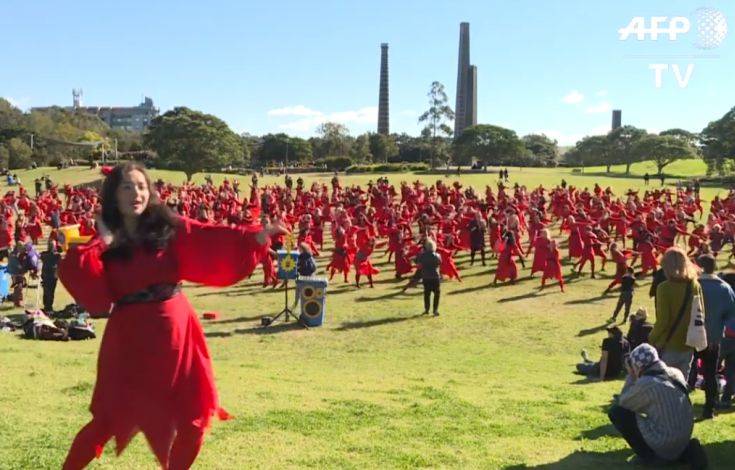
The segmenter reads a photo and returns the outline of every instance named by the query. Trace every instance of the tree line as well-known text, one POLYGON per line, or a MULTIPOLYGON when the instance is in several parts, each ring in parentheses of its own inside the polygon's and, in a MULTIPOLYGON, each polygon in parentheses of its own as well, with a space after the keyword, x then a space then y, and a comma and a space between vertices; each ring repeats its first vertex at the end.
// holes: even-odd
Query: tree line
POLYGON ((211 171, 227 167, 240 168, 257 168, 276 165, 324 166, 333 170, 341 170, 354 163, 426 162, 437 168, 447 165, 538 166, 552 167, 561 163, 570 166, 606 166, 608 173, 612 165, 625 165, 628 174, 633 163, 653 159, 660 173, 675 160, 690 158, 704 158, 711 173, 727 174, 735 168, 735 107, 697 134, 678 128, 654 134, 633 126, 624 126, 602 135, 584 137, 562 156, 557 141, 543 134, 531 134, 519 137, 514 130, 488 124, 480 124, 466 128, 459 137, 452 135, 453 112, 442 84, 433 81, 427 94, 429 108, 417 119, 424 127, 418 137, 404 133, 385 135, 369 132, 352 137, 346 125, 327 121, 316 128, 316 135, 308 139, 277 133, 256 136, 246 133, 239 135, 218 117, 184 107, 177 107, 155 118, 143 134, 110 129, 98 116, 60 108, 22 112, 0 97, 0 166, 13 169, 27 167, 34 163, 40 165, 55 165, 68 158, 96 158, 109 151, 114 140, 120 152, 150 151, 156 166, 184 171, 189 176, 200 171, 211 171))

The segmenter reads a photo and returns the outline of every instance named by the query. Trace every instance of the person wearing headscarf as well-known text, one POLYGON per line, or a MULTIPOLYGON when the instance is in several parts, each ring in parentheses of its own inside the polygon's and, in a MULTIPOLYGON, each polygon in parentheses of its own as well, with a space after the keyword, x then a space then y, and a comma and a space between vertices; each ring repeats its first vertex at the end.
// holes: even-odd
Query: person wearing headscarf
POLYGON ((693 408, 688 395, 687 385, 683 374, 679 369, 667 366, 659 357, 655 348, 645 343, 635 348, 625 362, 631 384, 623 390, 616 404, 611 407, 608 413, 609 419, 635 453, 637 460, 644 464, 669 463, 675 462, 688 463, 695 469, 707 468, 707 458, 698 440, 691 438, 694 424, 693 408))

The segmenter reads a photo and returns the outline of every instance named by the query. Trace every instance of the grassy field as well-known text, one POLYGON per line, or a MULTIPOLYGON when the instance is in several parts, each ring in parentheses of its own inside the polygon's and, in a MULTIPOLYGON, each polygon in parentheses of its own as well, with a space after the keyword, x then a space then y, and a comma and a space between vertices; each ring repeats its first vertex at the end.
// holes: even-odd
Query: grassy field
MULTIPOLYGON (((582 347, 597 355, 605 323, 615 305, 616 295, 600 296, 613 274, 612 264, 599 280, 570 276, 567 294, 552 288, 538 292, 538 279, 529 279, 526 268, 516 286, 490 286, 496 262, 470 267, 467 254, 457 258, 464 281, 444 283, 440 318, 422 317, 420 288, 402 294, 384 257, 377 255, 378 267, 383 270, 374 289, 356 287, 336 281, 329 286, 326 325, 306 331, 283 324, 261 330, 258 319, 283 307, 283 292, 260 288, 260 271, 250 280, 222 290, 187 285, 185 292, 198 311, 220 311, 221 321, 204 322, 223 404, 237 419, 214 424, 195 468, 398 468, 421 467, 591 469, 624 468, 631 453, 607 421, 605 409, 623 382, 590 382, 572 373, 582 347)), ((33 342, 0 332, 0 469, 58 468, 76 431, 90 418, 87 409, 93 385, 99 340, 68 343, 33 342)), ((552 186, 563 178, 577 186, 610 185, 617 194, 642 184, 642 180, 560 170, 510 168, 511 183, 552 186)), ((735 467, 735 414, 723 414, 713 421, 696 424, 695 434, 706 446, 714 469, 735 467)), ((151 469, 157 466, 140 435, 122 457, 116 459, 111 444, 91 468, 120 469, 151 469)), ((95 179, 95 172, 80 170, 45 170, 58 182, 95 179)), ((494 174, 461 176, 461 183, 479 188, 494 184, 494 174)), ((648 279, 635 294, 634 306, 654 307, 647 295, 648 279)), ((671 167, 671 173, 693 174, 694 161, 671 167)), ((342 177, 343 183, 365 183, 379 174, 342 177)), ((391 175, 391 181, 433 180, 433 176, 391 175)), ((153 176, 179 182, 183 174, 155 172, 153 176)), ((692 396, 699 414, 704 398, 700 390, 692 396)), ((67 293, 58 293, 58 307, 70 301, 67 293)), ((724 190, 705 188, 704 200, 724 190)), ((27 185, 33 180, 34 173, 20 174, 27 185)), ((331 250, 318 260, 322 270, 331 250)), ((105 320, 95 321, 101 334, 105 320)), ((328 184, 329 174, 317 177, 328 184)))

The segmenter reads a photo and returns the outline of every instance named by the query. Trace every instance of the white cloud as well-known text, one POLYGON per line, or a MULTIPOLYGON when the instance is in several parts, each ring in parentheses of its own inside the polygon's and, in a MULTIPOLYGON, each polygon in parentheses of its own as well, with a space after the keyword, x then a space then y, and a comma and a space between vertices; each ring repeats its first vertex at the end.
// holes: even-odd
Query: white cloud
POLYGON ((597 113, 604 113, 609 112, 612 108, 611 104, 607 101, 603 101, 595 105, 591 106, 586 109, 586 113, 594 114, 597 113))
POLYGON ((313 110, 303 105, 298 105, 294 106, 290 106, 269 110, 267 114, 269 116, 277 117, 282 116, 317 116, 322 114, 319 111, 313 110))
POLYGON ((302 134, 308 134, 313 133, 317 126, 325 122, 335 122, 343 124, 349 128, 353 123, 359 126, 366 124, 377 124, 378 107, 365 107, 354 110, 338 111, 327 113, 299 105, 297 106, 280 108, 272 110, 268 112, 268 117, 280 117, 299 116, 302 118, 279 124, 278 129, 302 134))
POLYGON ((417 117, 419 113, 417 111, 410 109, 406 109, 408 110, 402 110, 399 114, 402 116, 413 117, 417 117))
POLYGON ((567 95, 563 97, 562 101, 567 104, 577 104, 583 101, 585 96, 576 90, 572 90, 572 91, 567 94, 567 95))
POLYGON ((609 90, 603 89, 596 92, 596 96, 600 97, 604 97, 607 96, 609 90))

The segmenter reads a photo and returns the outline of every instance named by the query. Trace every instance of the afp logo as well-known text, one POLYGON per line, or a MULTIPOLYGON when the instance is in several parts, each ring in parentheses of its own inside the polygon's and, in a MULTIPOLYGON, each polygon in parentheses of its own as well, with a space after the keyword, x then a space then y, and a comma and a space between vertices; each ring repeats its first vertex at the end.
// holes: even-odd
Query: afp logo
MULTIPOLYGON (((663 16, 654 16, 649 18, 638 16, 632 18, 628 25, 618 30, 619 39, 624 42, 634 36, 638 41, 652 40, 657 41, 662 37, 672 41, 677 41, 680 35, 688 34, 692 29, 692 19, 682 16, 669 17, 663 16)), ((696 48, 708 50, 714 49, 720 46, 726 38, 728 31, 727 19, 721 11, 710 7, 703 7, 694 11, 692 16, 695 27, 696 39, 693 43, 696 48)))
MULTIPOLYGON (((701 7, 694 11, 689 17, 681 16, 668 17, 664 16, 653 16, 648 18, 640 16, 633 17, 628 25, 618 30, 619 41, 626 41, 634 37, 637 41, 658 41, 662 39, 670 41, 678 41, 680 37, 694 33, 695 38, 692 42, 693 47, 703 50, 712 50, 720 47, 726 38, 728 31, 727 19, 723 13, 717 9, 706 7, 701 7)), ((661 63, 651 63, 648 68, 654 71, 654 81, 656 88, 663 88, 663 73, 669 71, 673 73, 679 88, 686 88, 694 72, 695 64, 689 63, 684 65, 661 63)))

